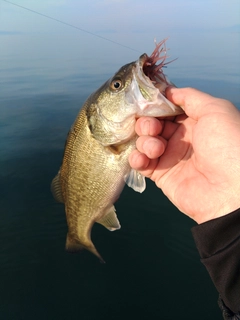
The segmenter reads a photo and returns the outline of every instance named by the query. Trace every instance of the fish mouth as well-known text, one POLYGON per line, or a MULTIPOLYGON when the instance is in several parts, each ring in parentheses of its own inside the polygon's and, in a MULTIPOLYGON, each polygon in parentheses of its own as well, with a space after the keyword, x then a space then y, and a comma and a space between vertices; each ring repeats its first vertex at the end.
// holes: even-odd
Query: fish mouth
POLYGON ((173 61, 166 62, 167 57, 166 38, 164 40, 157 44, 155 41, 156 47, 150 57, 145 53, 140 56, 137 62, 138 66, 137 67, 137 71, 139 80, 142 81, 145 85, 149 85, 150 87, 155 86, 165 97, 165 91, 168 86, 175 86, 167 77, 163 72, 163 68, 168 64, 173 61))
POLYGON ((138 104, 138 111, 137 116, 141 116, 143 115, 157 117, 162 117, 173 116, 178 115, 184 113, 182 109, 174 104, 166 98, 165 91, 168 86, 173 85, 173 83, 171 83, 161 69, 167 64, 165 61, 167 57, 165 43, 166 39, 156 45, 156 47, 151 56, 144 53, 139 58, 135 63, 133 70, 133 79, 132 86, 133 92, 135 96, 135 100, 138 104), (160 60, 160 63, 157 62, 160 60))
POLYGON ((154 83, 149 76, 145 71, 145 67, 149 59, 148 55, 144 53, 144 54, 140 56, 139 60, 136 62, 135 69, 135 75, 139 84, 140 89, 145 86, 151 88, 155 87, 154 83))

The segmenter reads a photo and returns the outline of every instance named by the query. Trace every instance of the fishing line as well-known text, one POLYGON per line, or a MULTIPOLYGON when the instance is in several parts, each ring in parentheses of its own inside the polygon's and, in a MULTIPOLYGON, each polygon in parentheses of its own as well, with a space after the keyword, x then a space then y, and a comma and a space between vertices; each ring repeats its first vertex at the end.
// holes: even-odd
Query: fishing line
POLYGON ((123 47, 131 50, 136 52, 140 52, 139 51, 128 46, 122 44, 113 40, 107 38, 96 34, 87 30, 76 26, 58 19, 52 17, 47 15, 31 9, 24 6, 22 6, 7 0, 1 0, 3 1, 10 4, 33 13, 37 14, 46 18, 62 24, 76 29, 88 34, 93 35, 91 36, 97 37, 101 39, 123 47))

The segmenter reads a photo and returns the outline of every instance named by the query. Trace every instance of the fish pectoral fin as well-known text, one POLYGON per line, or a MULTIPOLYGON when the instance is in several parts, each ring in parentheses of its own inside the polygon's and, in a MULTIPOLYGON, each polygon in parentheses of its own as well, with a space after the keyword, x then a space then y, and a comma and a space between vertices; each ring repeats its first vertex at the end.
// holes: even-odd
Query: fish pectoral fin
POLYGON ((55 200, 59 202, 64 203, 64 201, 61 188, 60 174, 58 173, 54 178, 52 181, 51 186, 51 191, 55 200))
POLYGON ((142 193, 146 188, 146 184, 145 177, 137 171, 133 169, 131 169, 130 173, 124 177, 124 179, 125 183, 135 191, 138 192, 142 193))
POLYGON ((108 229, 108 230, 113 231, 114 231, 121 228, 121 226, 118 220, 116 213, 115 207, 113 205, 108 212, 100 219, 97 221, 96 222, 102 225, 108 229))

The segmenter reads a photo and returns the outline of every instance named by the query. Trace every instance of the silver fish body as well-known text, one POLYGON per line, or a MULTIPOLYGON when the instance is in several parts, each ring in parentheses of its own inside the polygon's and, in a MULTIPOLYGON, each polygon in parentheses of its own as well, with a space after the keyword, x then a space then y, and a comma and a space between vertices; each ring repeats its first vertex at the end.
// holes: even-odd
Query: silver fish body
POLYGON ((114 203, 119 197, 126 183, 136 191, 141 192, 145 190, 145 179, 137 172, 131 169, 128 162, 129 155, 135 147, 136 136, 134 128, 137 117, 145 115, 156 117, 162 117, 171 116, 183 113, 181 108, 174 105, 164 97, 164 92, 169 83, 156 61, 157 52, 159 61, 162 50, 159 44, 150 58, 145 53, 136 61, 122 67, 118 72, 87 99, 69 132, 67 139, 61 168, 52 182, 51 188, 55 199, 64 203, 68 227, 68 233, 66 243, 66 249, 70 251, 89 250, 104 262, 91 240, 91 228, 96 221, 112 231, 121 228, 115 212, 114 203), (145 74, 150 72, 150 76, 145 74), (148 71, 151 66, 152 70, 148 71))

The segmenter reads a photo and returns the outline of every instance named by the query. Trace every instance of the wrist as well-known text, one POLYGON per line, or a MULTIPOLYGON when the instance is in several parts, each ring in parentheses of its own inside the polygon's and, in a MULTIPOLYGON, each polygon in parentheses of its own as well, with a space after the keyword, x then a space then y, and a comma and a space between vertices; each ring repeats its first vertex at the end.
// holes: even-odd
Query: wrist
POLYGON ((203 215, 198 215, 198 217, 195 221, 199 224, 200 224, 216 219, 223 217, 233 212, 234 212, 240 208, 240 200, 235 198, 226 198, 229 199, 225 201, 221 203, 221 202, 218 203, 218 207, 215 202, 214 207, 213 209, 209 208, 210 210, 203 215))

